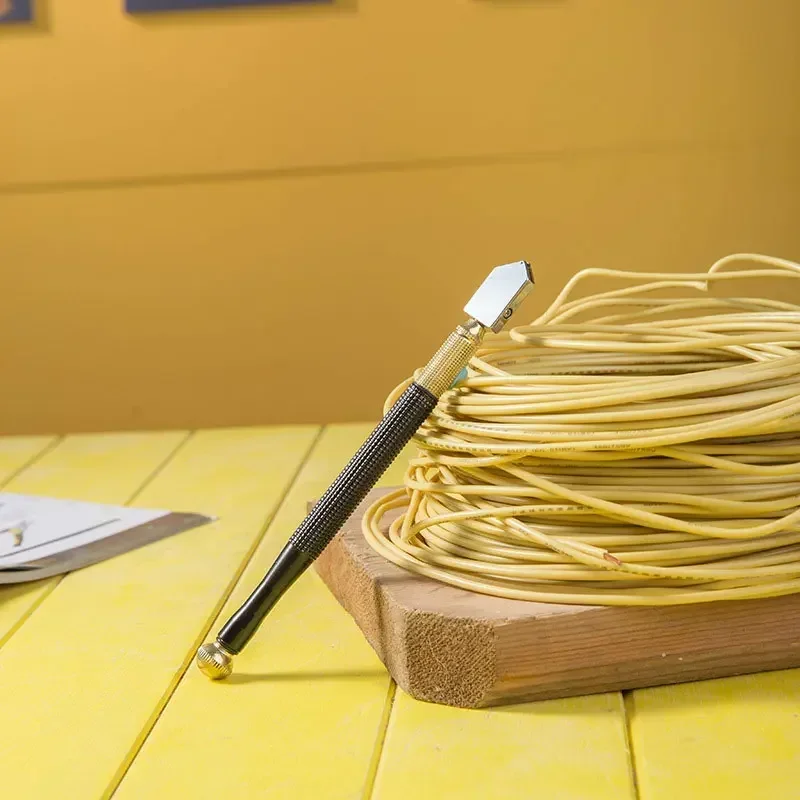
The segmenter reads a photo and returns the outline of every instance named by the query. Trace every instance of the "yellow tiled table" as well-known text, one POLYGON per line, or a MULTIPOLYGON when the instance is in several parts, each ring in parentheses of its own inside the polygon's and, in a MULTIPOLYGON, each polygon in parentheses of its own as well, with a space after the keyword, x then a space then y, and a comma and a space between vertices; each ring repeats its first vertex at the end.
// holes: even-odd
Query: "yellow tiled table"
MULTIPOLYGON (((306 501, 322 492, 369 431, 367 424, 76 436, 60 440, 0 438, 0 479, 5 490, 209 513, 219 521, 58 579, 0 590, 0 798, 256 798, 314 800, 435 798, 708 800, 727 799, 789 800, 800 795, 800 670, 638 691, 475 711, 424 705, 397 691, 368 645, 313 571, 308 572, 276 608, 236 665, 238 671, 227 683, 210 683, 191 664, 196 648, 250 592, 305 512, 306 501)), ((402 457, 383 480, 384 486, 402 480, 402 457)))

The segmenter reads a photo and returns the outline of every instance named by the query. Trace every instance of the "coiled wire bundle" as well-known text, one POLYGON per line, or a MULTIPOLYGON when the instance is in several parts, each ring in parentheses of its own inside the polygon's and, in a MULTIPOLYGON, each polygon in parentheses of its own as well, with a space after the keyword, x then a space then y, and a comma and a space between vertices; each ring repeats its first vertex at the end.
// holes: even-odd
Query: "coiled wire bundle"
MULTIPOLYGON (((409 463, 404 487, 375 501, 363 519, 363 532, 373 549, 402 568, 469 590, 512 599, 585 605, 662 605, 777 596, 800 590, 800 305, 762 298, 713 296, 711 285, 747 279, 800 278, 800 264, 755 254, 737 254, 718 261, 706 274, 655 274, 592 269, 577 273, 545 313, 534 322, 487 338, 470 365, 467 377, 447 393, 415 437, 418 453, 409 463), (596 275, 623 281, 622 288, 569 300, 577 284, 596 275), (396 510, 403 512, 388 525, 383 519, 396 510)), ((388 407, 405 387, 405 382, 387 400, 388 407)))

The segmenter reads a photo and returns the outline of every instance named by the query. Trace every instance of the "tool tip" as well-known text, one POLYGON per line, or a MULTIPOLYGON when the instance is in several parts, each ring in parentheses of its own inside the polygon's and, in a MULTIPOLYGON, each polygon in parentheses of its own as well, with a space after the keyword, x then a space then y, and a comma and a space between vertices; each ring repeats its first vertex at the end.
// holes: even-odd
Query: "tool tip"
POLYGON ((487 277, 464 308, 465 312, 483 326, 497 333, 503 328, 516 309, 523 301, 534 285, 530 264, 525 261, 517 261, 495 267, 487 277))
POLYGON ((198 649, 196 659, 197 666, 203 674, 213 680, 218 680, 226 678, 232 674, 232 657, 218 642, 213 642, 204 644, 198 649))

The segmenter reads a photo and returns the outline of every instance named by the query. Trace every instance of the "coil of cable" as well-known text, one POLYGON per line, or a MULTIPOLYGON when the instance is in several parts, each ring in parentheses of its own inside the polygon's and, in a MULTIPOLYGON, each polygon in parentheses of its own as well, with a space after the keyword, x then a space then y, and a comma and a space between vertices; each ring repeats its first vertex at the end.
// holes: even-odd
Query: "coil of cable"
MULTIPOLYGON (((738 280, 800 279, 800 264, 757 254, 736 254, 720 260, 704 273, 658 273, 588 270, 577 273, 547 310, 533 322, 488 337, 470 364, 466 378, 445 394, 414 440, 417 452, 408 465, 404 486, 374 502, 363 519, 364 536, 377 552, 404 569, 474 592, 530 601, 593 605, 661 605, 776 596, 800 591, 800 306, 785 301, 749 296, 718 296, 716 286, 736 287, 738 280), (620 287, 571 299, 578 286, 593 276, 614 280, 620 287)), ((387 398, 387 408, 406 386, 405 382, 387 398)))

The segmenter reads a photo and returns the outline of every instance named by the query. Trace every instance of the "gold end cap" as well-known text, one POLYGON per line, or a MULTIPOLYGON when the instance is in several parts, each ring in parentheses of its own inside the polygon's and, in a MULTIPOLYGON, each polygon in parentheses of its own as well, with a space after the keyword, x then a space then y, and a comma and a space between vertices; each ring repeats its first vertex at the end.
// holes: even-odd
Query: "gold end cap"
POLYGON ((198 649, 196 659, 197 666, 204 675, 213 680, 218 680, 226 678, 232 674, 232 656, 218 642, 213 642, 204 644, 198 649))

